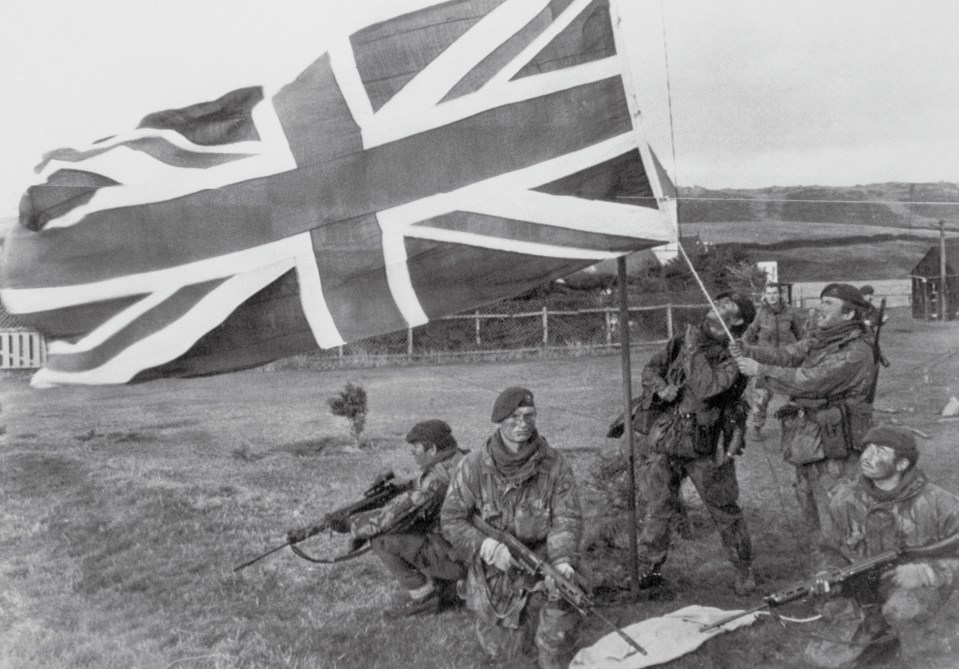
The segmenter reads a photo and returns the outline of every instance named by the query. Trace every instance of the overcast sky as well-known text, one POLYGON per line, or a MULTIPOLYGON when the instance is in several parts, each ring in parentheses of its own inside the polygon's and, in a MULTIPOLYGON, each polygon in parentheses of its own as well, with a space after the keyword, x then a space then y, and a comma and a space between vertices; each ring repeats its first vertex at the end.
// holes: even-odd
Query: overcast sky
MULTIPOLYGON (((645 20, 633 38, 642 48, 642 71, 638 73, 646 129, 655 148, 680 186, 757 187, 776 185, 851 185, 888 181, 959 181, 959 2, 952 0, 638 0, 626 0, 645 20)), ((18 198, 43 152, 62 146, 78 145, 131 128, 147 113, 216 98, 229 90, 258 83, 287 81, 323 51, 324 33, 334 22, 326 12, 340 3, 332 0, 5 0, 0 11, 0 84, 4 93, 0 111, 0 217, 15 214, 18 198)), ((365 7, 399 0, 349 0, 347 7, 365 7)))

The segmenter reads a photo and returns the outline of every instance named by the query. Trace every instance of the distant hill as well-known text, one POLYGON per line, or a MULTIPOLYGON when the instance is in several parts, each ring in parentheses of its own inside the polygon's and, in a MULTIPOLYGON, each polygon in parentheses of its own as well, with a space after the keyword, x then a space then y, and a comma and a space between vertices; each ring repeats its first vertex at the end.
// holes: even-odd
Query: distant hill
POLYGON ((938 225, 939 220, 945 220, 947 228, 959 230, 959 183, 944 182, 928 183, 892 183, 836 187, 803 186, 713 190, 699 187, 680 188, 679 218, 681 223, 705 223, 759 221, 807 222, 903 228, 927 228, 938 225))

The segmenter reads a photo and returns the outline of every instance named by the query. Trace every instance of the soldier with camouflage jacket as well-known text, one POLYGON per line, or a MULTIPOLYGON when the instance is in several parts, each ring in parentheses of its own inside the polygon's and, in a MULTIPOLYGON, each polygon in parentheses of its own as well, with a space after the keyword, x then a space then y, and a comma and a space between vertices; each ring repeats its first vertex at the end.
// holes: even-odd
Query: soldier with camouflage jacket
POLYGON ((490 659, 515 663, 534 639, 541 668, 567 667, 581 618, 548 582, 538 580, 512 567, 512 557, 507 546, 485 535, 470 522, 477 515, 496 529, 511 534, 568 578, 572 578, 579 563, 583 522, 577 486, 569 463, 536 432, 536 412, 531 391, 514 386, 503 391, 495 401, 491 420, 499 426, 482 448, 464 458, 452 482, 442 512, 442 532, 468 561, 467 606, 475 614, 477 635, 482 649, 490 659))
POLYGON ((825 517, 830 495, 838 484, 855 476, 861 439, 871 423, 872 407, 869 398, 873 383, 875 366, 873 351, 862 318, 868 305, 854 285, 833 283, 823 288, 817 328, 809 335, 795 344, 777 348, 765 348, 746 344, 734 346, 740 370, 756 380, 757 387, 788 395, 791 402, 776 412, 782 423, 782 442, 784 459, 795 466, 797 499, 807 528, 809 545, 815 550, 821 540, 820 519, 825 517))
POLYGON ((639 538, 640 588, 651 588, 662 583, 660 568, 667 558, 670 542, 670 521, 677 506, 683 479, 688 476, 718 528, 728 558, 735 568, 734 590, 740 595, 747 595, 757 587, 752 571, 751 542, 738 500, 738 487, 734 457, 741 448, 747 409, 741 399, 747 383, 727 347, 729 340, 719 319, 736 335, 741 334, 755 315, 755 308, 747 297, 729 293, 716 296, 716 311, 711 311, 701 324, 689 326, 684 337, 674 338, 643 367, 641 379, 645 392, 653 392, 668 408, 657 417, 647 436, 647 445, 651 453, 644 478, 647 505, 642 531, 639 538))
POLYGON ((420 476, 411 482, 411 489, 399 495, 381 508, 353 515, 350 519, 354 542, 359 544, 369 539, 372 550, 408 593, 404 601, 384 612, 387 618, 437 612, 444 600, 450 602, 455 596, 455 583, 465 576, 465 565, 455 558, 455 552, 439 531, 440 512, 454 471, 463 457, 447 423, 435 419, 417 423, 406 436, 416 462, 422 469, 420 476))
MULTIPOLYGON (((825 525, 819 564, 821 570, 847 566, 892 549, 926 546, 959 534, 959 498, 930 482, 916 465, 919 455, 915 438, 906 430, 890 426, 877 426, 864 435, 859 479, 840 486, 828 507, 830 522, 825 525)), ((888 570, 880 579, 860 579, 841 584, 837 593, 819 583, 817 589, 838 598, 825 602, 823 614, 828 620, 828 637, 818 639, 807 646, 806 657, 813 665, 831 667, 850 665, 858 658, 864 661, 883 646, 900 645, 899 652, 908 667, 936 666, 932 661, 950 651, 948 639, 955 636, 949 620, 938 620, 936 616, 952 595, 959 570, 959 558, 930 558, 902 562, 888 570)))

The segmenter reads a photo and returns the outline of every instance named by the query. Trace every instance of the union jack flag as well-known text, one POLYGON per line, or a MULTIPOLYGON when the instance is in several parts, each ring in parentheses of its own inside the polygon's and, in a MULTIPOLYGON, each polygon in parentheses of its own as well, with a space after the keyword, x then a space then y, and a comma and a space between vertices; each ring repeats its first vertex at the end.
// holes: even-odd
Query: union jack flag
POLYGON ((34 384, 120 383, 158 376, 214 373, 252 366, 319 346, 325 348, 413 326, 518 293, 597 262, 676 239, 662 192, 666 179, 642 137, 615 0, 406 0, 387 18, 331 41, 326 52, 289 83, 275 90, 253 87, 234 91, 214 101, 148 115, 136 129, 77 149, 60 149, 44 156, 37 183, 23 196, 20 224, 4 247, 0 294, 7 309, 52 337, 47 366, 34 377, 34 384))

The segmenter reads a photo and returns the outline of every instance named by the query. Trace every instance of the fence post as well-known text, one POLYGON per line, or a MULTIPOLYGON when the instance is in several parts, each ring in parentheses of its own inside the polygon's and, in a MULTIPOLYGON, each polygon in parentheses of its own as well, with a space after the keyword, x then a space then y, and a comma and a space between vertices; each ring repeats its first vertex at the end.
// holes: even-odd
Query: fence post
POLYGON ((479 314, 480 314, 479 309, 476 309, 474 313, 475 319, 475 342, 477 347, 481 346, 482 342, 481 341, 480 319, 479 314))
POLYGON ((610 346, 612 344, 611 319, 611 311, 607 307, 604 313, 605 319, 605 341, 607 346, 610 346))
POLYGON ((542 310, 542 316, 543 338, 542 342, 544 347, 548 347, 548 307, 544 306, 542 310))
POLYGON ((667 339, 672 339, 673 335, 674 328, 672 306, 673 306, 670 302, 667 306, 667 339))
POLYGON ((407 331, 407 356, 412 358, 413 352, 413 328, 408 326, 407 331))

